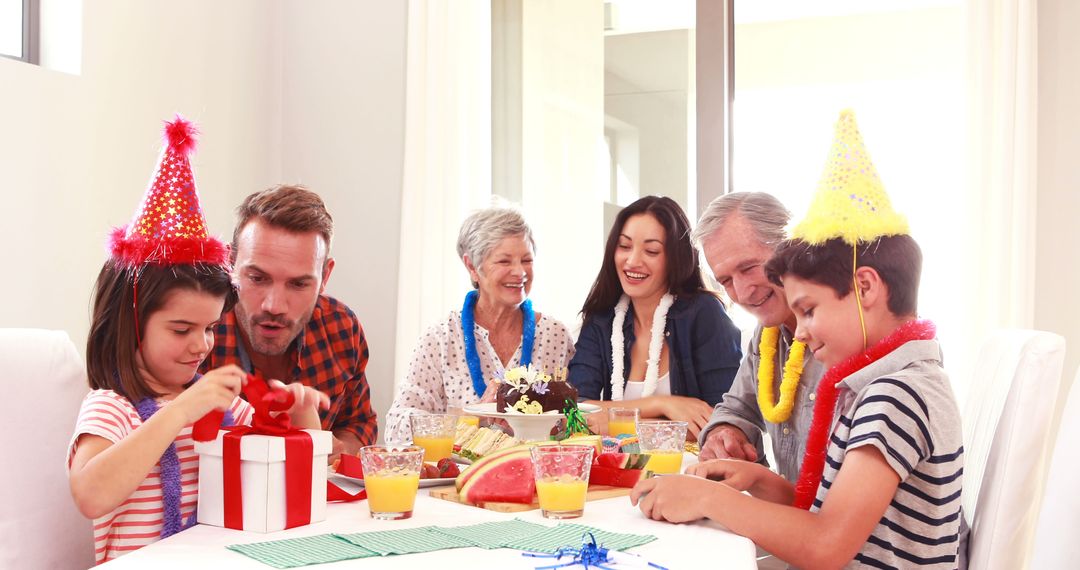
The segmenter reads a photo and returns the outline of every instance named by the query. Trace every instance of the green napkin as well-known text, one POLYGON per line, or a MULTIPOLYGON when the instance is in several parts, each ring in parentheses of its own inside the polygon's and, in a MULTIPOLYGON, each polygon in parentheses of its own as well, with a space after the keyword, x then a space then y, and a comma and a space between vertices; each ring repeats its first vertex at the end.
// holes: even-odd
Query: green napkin
POLYGON ((464 539, 434 531, 435 527, 417 527, 419 528, 367 532, 348 534, 339 534, 333 535, 357 546, 381 555, 418 553, 473 546, 471 542, 464 539))
POLYGON ((302 566, 377 556, 378 554, 326 533, 322 535, 257 543, 232 545, 227 548, 275 568, 293 568, 302 566))
POLYGON ((515 519, 510 521, 489 522, 457 527, 432 527, 432 531, 467 541, 472 545, 485 549, 494 549, 501 548, 547 529, 548 527, 538 524, 515 519))
POLYGON ((508 548, 534 552, 553 553, 560 548, 569 546, 576 549, 580 547, 585 533, 592 533, 598 545, 611 550, 624 550, 654 541, 657 537, 650 535, 639 535, 618 533, 581 525, 564 523, 552 528, 546 528, 540 532, 526 536, 504 545, 508 548))

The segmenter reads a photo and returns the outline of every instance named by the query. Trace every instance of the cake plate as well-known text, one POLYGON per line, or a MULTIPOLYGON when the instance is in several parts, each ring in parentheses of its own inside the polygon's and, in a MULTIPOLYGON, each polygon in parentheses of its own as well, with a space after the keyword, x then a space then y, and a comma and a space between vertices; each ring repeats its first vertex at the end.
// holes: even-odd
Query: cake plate
MULTIPOLYGON (((549 440, 551 430, 559 420, 565 417, 563 413, 553 412, 541 414, 529 414, 500 412, 496 412, 496 403, 490 402, 463 406, 463 412, 470 415, 505 420, 514 431, 514 437, 523 441, 549 440)), ((588 414, 600 411, 601 407, 591 404, 579 403, 578 407, 582 414, 588 414)))

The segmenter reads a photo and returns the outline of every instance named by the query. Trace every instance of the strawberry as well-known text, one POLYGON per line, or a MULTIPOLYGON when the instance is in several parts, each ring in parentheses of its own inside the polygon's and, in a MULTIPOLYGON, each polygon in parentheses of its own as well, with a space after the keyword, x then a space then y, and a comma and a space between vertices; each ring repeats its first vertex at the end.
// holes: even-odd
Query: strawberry
POLYGON ((439 478, 439 469, 434 465, 428 463, 424 463, 421 470, 420 477, 422 479, 432 479, 439 478))
POLYGON ((461 473, 456 463, 448 458, 444 458, 438 461, 437 466, 441 478, 447 478, 456 477, 461 473))

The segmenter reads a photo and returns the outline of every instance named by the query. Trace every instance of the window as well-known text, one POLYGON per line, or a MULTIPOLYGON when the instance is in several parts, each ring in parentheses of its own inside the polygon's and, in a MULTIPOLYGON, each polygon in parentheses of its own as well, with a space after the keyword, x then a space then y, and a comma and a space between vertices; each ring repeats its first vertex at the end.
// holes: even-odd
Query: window
POLYGON ((0 55, 30 63, 37 63, 38 33, 37 25, 38 17, 38 0, 0 0, 0 55))

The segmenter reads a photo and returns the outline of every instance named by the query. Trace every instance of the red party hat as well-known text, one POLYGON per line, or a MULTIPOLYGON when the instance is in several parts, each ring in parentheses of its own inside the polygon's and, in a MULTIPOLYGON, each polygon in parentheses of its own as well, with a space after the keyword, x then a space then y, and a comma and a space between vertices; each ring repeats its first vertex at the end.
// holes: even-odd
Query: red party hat
POLYGON ((194 151, 196 130, 191 123, 178 116, 173 122, 166 123, 165 134, 167 142, 141 206, 130 224, 113 230, 110 236, 109 250, 115 262, 125 265, 134 266, 149 263, 161 265, 188 264, 205 264, 228 265, 229 247, 219 240, 209 236, 188 157, 194 151))

